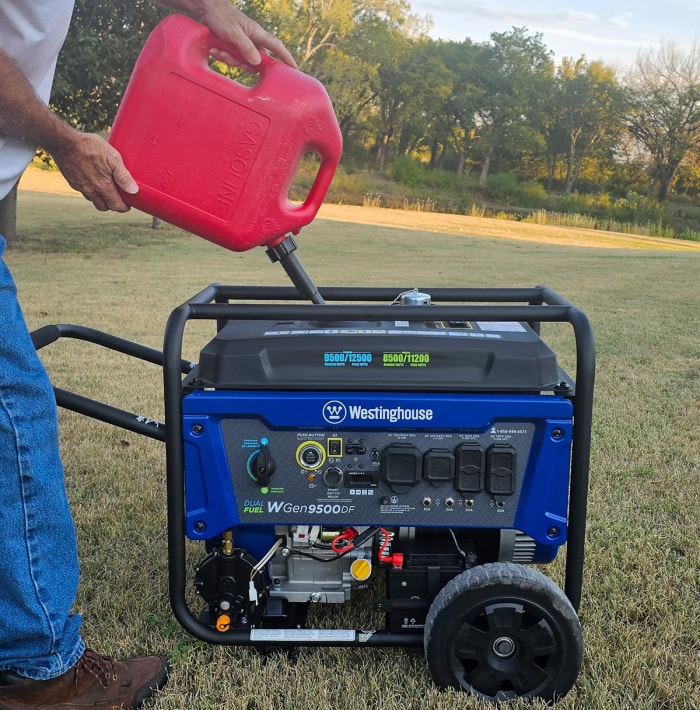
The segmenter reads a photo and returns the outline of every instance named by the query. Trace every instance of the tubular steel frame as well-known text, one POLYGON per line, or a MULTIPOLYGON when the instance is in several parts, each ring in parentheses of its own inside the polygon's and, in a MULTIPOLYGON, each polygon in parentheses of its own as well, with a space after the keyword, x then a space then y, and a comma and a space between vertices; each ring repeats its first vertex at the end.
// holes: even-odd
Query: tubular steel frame
MULTIPOLYGON (((174 615, 185 630, 206 642, 223 645, 325 646, 422 646, 424 633, 354 632, 353 640, 329 640, 319 636, 298 634, 295 638, 270 641, 252 640, 250 631, 218 631, 201 622, 188 608, 186 595, 185 505, 182 415, 183 377, 196 365, 182 358, 183 334, 188 320, 212 320, 220 330, 227 321, 246 320, 386 321, 396 319, 396 306, 386 305, 407 288, 319 288, 320 298, 312 304, 297 302, 305 299, 294 287, 230 286, 213 283, 171 312, 165 331, 163 353, 93 329, 72 325, 48 325, 31 333, 37 350, 63 337, 81 339, 163 367, 165 424, 155 421, 55 387, 57 405, 166 443, 169 599, 174 615), (258 301, 254 303, 237 303, 232 301, 258 301)), ((573 402, 573 427, 564 592, 577 611, 580 605, 582 591, 596 349, 588 317, 568 300, 544 285, 531 288, 425 288, 436 304, 429 307, 431 320, 525 321, 539 334, 541 323, 568 323, 573 327, 576 351, 576 372, 573 380, 560 368, 563 389, 573 402)), ((426 306, 401 305, 401 320, 425 321, 426 306)))

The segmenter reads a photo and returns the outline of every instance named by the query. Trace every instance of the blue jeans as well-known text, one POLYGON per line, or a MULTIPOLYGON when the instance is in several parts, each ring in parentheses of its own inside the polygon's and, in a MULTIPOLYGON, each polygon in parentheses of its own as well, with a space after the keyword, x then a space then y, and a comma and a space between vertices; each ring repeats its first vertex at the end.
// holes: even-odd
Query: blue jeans
POLYGON ((71 613, 78 583, 79 571, 74 527, 67 500, 59 451, 56 403, 49 379, 34 349, 18 301, 14 281, 2 258, 6 244, 0 236, 0 670, 10 670, 28 678, 43 680, 62 674, 75 664, 85 648, 80 633, 81 617, 71 613))

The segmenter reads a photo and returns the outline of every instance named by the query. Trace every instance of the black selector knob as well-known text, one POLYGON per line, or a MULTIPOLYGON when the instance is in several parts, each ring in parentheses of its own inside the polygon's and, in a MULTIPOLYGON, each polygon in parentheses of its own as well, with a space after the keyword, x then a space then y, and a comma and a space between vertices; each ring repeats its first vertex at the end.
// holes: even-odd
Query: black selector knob
POLYGON ((267 445, 263 444, 259 450, 253 456, 251 462, 251 472, 259 487, 263 488, 268 486, 270 478, 274 472, 275 464, 269 452, 267 445))

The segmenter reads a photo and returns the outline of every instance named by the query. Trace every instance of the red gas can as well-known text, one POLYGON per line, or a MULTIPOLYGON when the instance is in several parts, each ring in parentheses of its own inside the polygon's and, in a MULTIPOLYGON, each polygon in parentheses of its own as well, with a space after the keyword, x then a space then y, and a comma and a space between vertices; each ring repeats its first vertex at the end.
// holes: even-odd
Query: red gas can
POLYGON ((236 51, 217 38, 207 27, 182 15, 170 15, 152 31, 136 63, 109 136, 140 188, 137 195, 122 195, 130 205, 234 251, 243 251, 258 245, 273 246, 313 220, 329 188, 342 151, 342 139, 331 101, 319 81, 264 54, 257 84, 250 88, 210 70, 207 63, 210 47, 224 48, 235 55, 236 51), (302 156, 310 152, 320 155, 320 165, 314 182, 303 204, 293 204, 288 197, 289 189, 302 156))

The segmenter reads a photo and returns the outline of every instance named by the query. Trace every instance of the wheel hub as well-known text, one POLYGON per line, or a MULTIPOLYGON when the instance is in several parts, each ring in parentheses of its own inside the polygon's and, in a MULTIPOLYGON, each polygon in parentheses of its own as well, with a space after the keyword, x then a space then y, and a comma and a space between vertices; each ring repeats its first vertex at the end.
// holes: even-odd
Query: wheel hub
POLYGON ((495 655, 502 659, 507 659, 512 657, 516 651, 516 644, 514 640, 507 636, 502 636, 495 640, 492 647, 495 655))

